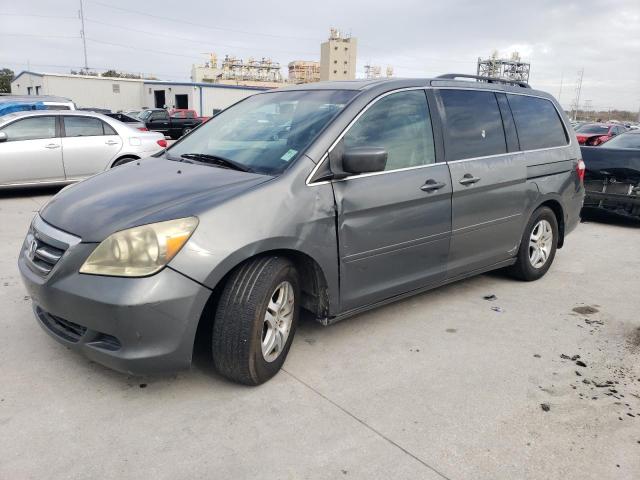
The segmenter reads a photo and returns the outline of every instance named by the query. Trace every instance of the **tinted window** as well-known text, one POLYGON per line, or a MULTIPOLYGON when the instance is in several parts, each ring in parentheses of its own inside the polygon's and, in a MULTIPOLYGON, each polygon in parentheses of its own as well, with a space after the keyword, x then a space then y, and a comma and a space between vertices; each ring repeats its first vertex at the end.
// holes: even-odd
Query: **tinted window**
POLYGON ((382 147, 389 153, 385 170, 391 170, 435 163, 434 144, 431 123, 425 93, 421 90, 412 90, 388 95, 377 102, 361 116, 344 137, 345 148, 366 146, 371 147, 382 147))
POLYGON ((577 129, 576 132, 587 134, 596 134, 605 135, 608 133, 609 129, 608 125, 590 124, 584 124, 577 129))
POLYGON ((104 134, 102 121, 96 118, 91 117, 69 116, 63 117, 66 137, 91 136, 100 136, 104 134))
POLYGON ((55 117, 45 116, 39 116, 16 121, 5 127, 0 130, 7 134, 7 141, 14 141, 53 138, 56 136, 55 117))
POLYGON ((439 93, 444 111, 445 149, 447 161, 506 153, 506 142, 502 120, 496 97, 493 92, 487 92, 467 90, 441 90, 439 93))
POLYGON ((507 95, 516 125, 521 150, 529 150, 561 146, 568 144, 568 139, 559 115, 551 101, 541 98, 519 95, 507 95))
POLYGON ((634 133, 626 133, 618 136, 606 142, 606 148, 623 148, 640 149, 640 134, 634 133))
POLYGON ((167 112, 154 112, 150 115, 150 119, 153 120, 165 120, 169 117, 167 112))

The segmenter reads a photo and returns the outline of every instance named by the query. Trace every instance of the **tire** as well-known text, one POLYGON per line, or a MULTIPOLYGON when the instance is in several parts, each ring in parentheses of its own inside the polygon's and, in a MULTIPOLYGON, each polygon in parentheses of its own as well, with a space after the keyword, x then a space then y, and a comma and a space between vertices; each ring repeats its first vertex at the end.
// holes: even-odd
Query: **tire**
POLYGON ((181 135, 182 136, 186 135, 192 131, 192 128, 186 127, 188 128, 184 128, 181 135))
POLYGON ((133 157, 123 157, 118 159, 112 164, 111 168, 113 168, 137 160, 137 158, 133 157))
POLYGON ((518 252, 516 263, 509 269, 509 273, 516 278, 525 281, 534 281, 544 276, 549 269, 554 260, 557 248, 558 238, 558 225, 556 217, 553 211, 547 207, 539 207, 532 215, 524 231, 518 252), (538 241, 533 238, 542 235, 542 240, 538 241), (545 233, 550 229, 551 238, 545 233), (531 246, 533 242, 536 246, 531 246), (538 256, 536 256, 536 249, 538 256))
POLYGON ((212 354, 215 369, 221 374, 231 380, 248 385, 258 385, 268 380, 278 372, 284 363, 294 336, 299 314, 300 293, 298 273, 290 261, 282 257, 270 256, 252 259, 240 266, 231 276, 224 287, 215 313, 212 338, 212 354), (277 300, 281 300, 284 308, 278 309, 278 314, 271 314, 277 305, 277 300), (267 307, 269 307, 269 317, 272 323, 267 322, 267 307), (286 302, 292 294, 294 300, 286 302), (289 296, 285 295, 284 290, 289 291, 289 296), (287 329, 286 338, 282 332, 287 329), (272 327, 281 323, 277 329, 272 327), (273 344, 270 350, 271 340, 273 344))

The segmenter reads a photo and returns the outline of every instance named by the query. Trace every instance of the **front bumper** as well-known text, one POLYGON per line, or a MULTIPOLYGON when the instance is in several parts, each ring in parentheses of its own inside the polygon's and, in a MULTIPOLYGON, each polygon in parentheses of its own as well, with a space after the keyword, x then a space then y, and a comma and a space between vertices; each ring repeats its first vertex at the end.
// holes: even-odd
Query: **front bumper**
POLYGON ((97 362, 119 371, 139 375, 183 369, 190 365, 197 326, 211 291, 168 267, 154 275, 142 278, 125 278, 78 274, 80 266, 97 245, 78 243, 69 247, 48 274, 44 275, 30 266, 25 247, 20 254, 18 264, 25 285, 32 300, 35 314, 40 326, 56 340, 97 362))

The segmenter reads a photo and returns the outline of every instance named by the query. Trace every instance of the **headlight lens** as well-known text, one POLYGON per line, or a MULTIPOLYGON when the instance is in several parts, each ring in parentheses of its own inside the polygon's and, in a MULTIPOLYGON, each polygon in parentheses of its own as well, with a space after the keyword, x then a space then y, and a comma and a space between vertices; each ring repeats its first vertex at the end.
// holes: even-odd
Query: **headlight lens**
POLYGON ((140 226, 114 233, 100 243, 80 268, 80 273, 102 275, 133 277, 147 276, 157 272, 162 268, 174 257, 187 241, 197 226, 198 220, 194 217, 173 220, 140 226))

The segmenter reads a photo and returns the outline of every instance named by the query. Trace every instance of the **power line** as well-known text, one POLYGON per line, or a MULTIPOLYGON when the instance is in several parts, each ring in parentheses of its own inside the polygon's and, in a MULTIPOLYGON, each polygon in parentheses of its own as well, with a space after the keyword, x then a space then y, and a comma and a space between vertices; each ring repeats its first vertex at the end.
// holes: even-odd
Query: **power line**
MULTIPOLYGON (((127 31, 139 33, 152 36, 157 38, 159 36, 172 39, 176 39, 202 45, 206 43, 202 41, 191 38, 175 35, 131 28, 96 20, 90 18, 86 18, 85 21, 90 23, 121 29, 127 31)), ((250 50, 255 52, 255 47, 245 47, 214 42, 216 47, 225 47, 231 49, 250 50)), ((313 53, 309 52, 293 51, 268 49, 280 53, 310 55, 317 55, 317 51, 313 53)))
POLYGON ((1 16, 12 17, 32 17, 36 18, 59 19, 66 19, 77 20, 77 18, 72 16, 45 15, 39 14, 25 14, 19 13, 21 14, 7 13, 0 13, 0 18, 1 16))
POLYGON ((254 31, 247 31, 232 29, 217 27, 213 27, 209 25, 192 22, 178 19, 125 8, 112 6, 108 4, 93 0, 90 0, 91 3, 110 9, 131 13, 167 21, 174 23, 181 23, 187 25, 213 30, 251 35, 269 37, 302 40, 317 41, 316 38, 291 36, 263 33, 254 31))

